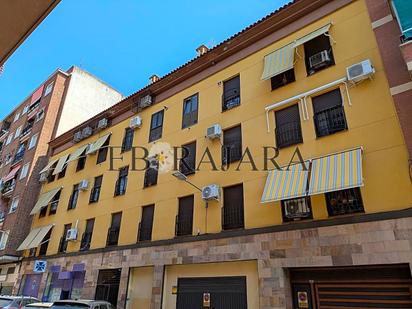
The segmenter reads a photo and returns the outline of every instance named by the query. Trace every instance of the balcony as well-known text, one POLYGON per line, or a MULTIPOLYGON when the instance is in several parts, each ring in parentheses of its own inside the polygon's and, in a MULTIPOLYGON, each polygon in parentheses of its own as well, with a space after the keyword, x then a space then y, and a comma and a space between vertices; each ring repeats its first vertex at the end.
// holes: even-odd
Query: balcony
POLYGON ((20 138, 20 141, 26 138, 27 137, 28 137, 32 130, 33 124, 31 123, 32 124, 28 125, 22 130, 20 138))
POLYGON ((67 249, 68 241, 67 241, 65 236, 64 236, 62 237, 61 237, 58 250, 59 253, 65 253, 67 249))
POLYGON ((115 246, 118 244, 119 232, 120 232, 119 228, 109 228, 108 230, 107 241, 106 246, 115 246))
POLYGON ((1 188, 1 193, 4 198, 7 198, 11 196, 15 188, 16 184, 16 180, 14 179, 11 180, 4 183, 2 189, 1 188))
POLYGON ((90 232, 85 232, 82 237, 80 248, 80 251, 86 251, 90 249, 91 240, 92 236, 92 233, 90 232))
POLYGON ((142 222, 139 222, 138 229, 138 240, 139 242, 146 241, 150 241, 152 237, 152 225, 146 224, 142 224, 142 222))
POLYGON ((181 217, 180 219, 178 214, 176 217, 175 234, 175 236, 185 236, 192 235, 193 225, 193 218, 188 216, 189 217, 181 217))
POLYGON ((277 126, 275 130, 277 146, 278 148, 282 148, 301 143, 303 142, 300 122, 298 121, 294 121, 296 122, 291 122, 287 123, 277 126))
POLYGON ((21 151, 17 153, 16 154, 14 157, 12 164, 14 165, 22 161, 24 157, 25 151, 24 149, 23 151, 21 151))

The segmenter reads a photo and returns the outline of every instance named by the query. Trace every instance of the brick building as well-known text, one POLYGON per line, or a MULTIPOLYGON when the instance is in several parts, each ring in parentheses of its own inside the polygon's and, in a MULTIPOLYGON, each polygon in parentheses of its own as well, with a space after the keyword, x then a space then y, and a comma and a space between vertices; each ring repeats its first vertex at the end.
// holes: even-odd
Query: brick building
POLYGON ((0 280, 2 288, 0 294, 9 293, 15 281, 21 255, 16 249, 27 235, 31 221, 30 212, 38 195, 41 184, 38 176, 39 172, 48 161, 48 144, 50 140, 70 129, 88 118, 112 105, 123 97, 120 93, 88 73, 76 67, 71 67, 68 71, 57 70, 50 76, 31 94, 8 115, 0 124, 0 176, 1 180, 0 205, 0 280))

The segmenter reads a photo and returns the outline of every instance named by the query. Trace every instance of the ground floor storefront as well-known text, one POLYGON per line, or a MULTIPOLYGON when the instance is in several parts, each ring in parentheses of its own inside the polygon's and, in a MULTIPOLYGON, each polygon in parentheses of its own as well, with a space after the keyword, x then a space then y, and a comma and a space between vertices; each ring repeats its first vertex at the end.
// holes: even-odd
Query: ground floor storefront
POLYGON ((17 262, 4 263, 0 264, 0 295, 11 295, 13 291, 13 286, 14 288, 18 275, 20 266, 20 262, 16 261, 17 262))
POLYGON ((140 309, 183 309, 212 308, 216 309, 333 308, 412 308, 412 280, 411 275, 412 253, 412 217, 373 220, 370 216, 363 222, 351 222, 352 219, 342 219, 339 224, 319 223, 315 226, 298 225, 282 226, 283 230, 236 231, 222 235, 206 235, 195 241, 189 239, 136 245, 112 250, 100 250, 49 257, 44 259, 47 263, 46 272, 34 273, 35 259, 24 260, 16 288, 37 292, 37 297, 50 300, 61 298, 95 298, 108 300, 119 308, 140 309))

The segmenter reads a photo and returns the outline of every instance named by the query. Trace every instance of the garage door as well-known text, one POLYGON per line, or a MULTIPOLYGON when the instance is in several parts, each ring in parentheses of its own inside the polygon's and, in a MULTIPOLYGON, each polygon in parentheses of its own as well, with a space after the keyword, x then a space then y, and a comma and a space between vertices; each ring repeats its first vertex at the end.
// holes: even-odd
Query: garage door
POLYGON ((177 303, 176 309, 202 309, 206 308, 215 309, 247 309, 246 284, 246 277, 215 277, 211 278, 178 278, 177 303))
POLYGON ((412 308, 412 280, 409 265, 392 265, 388 266, 376 266, 310 269, 303 269, 291 270, 291 276, 294 308, 299 309, 303 308, 326 309, 360 308, 365 309, 392 308, 412 308))

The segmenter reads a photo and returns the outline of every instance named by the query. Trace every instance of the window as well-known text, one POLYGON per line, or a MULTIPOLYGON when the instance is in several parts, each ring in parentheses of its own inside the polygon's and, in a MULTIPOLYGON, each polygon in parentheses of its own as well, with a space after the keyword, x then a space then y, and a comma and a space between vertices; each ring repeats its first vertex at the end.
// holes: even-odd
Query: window
POLYGON ((276 142, 278 148, 282 148, 301 143, 303 142, 301 128, 299 109, 297 104, 275 112, 276 130, 275 128, 276 142))
POLYGON ((128 171, 129 167, 127 165, 126 167, 122 167, 119 171, 119 176, 115 186, 115 196, 124 195, 126 191, 127 185, 128 175, 128 171))
POLYGON ((329 216, 333 216, 349 214, 355 213, 364 212, 363 204, 361 196, 360 188, 353 188, 339 191, 331 192, 325 194, 326 202, 329 216))
POLYGON ((20 116, 20 112, 17 112, 14 117, 13 123, 14 122, 18 121, 18 120, 20 116))
POLYGON ((224 111, 240 105, 240 76, 237 76, 229 80, 223 82, 223 89, 222 110, 224 111))
POLYGON ((44 109, 41 109, 36 115, 35 123, 36 122, 37 122, 43 119, 44 117, 45 112, 44 109))
POLYGON ((152 186, 157 184, 158 176, 158 170, 159 164, 157 160, 153 158, 151 159, 149 159, 150 164, 148 168, 145 170, 144 183, 144 188, 152 186))
POLYGON ((22 130, 22 126, 19 126, 16 130, 15 134, 14 135, 14 139, 18 138, 19 137, 20 137, 22 130))
POLYGON ((176 236, 192 235, 193 231, 193 216, 194 198, 194 194, 189 196, 179 198, 178 210, 178 214, 176 218, 176 236))
POLYGON ((122 213, 120 212, 118 213, 112 214, 111 226, 110 227, 108 231, 107 242, 106 246, 114 246, 118 244, 118 240, 119 236, 121 223, 122 213))
POLYGON ((6 247, 7 242, 9 234, 10 231, 8 230, 6 231, 0 231, 0 250, 4 250, 6 247))
POLYGON ((59 203, 61 192, 60 190, 53 198, 51 202, 50 201, 50 206, 49 215, 53 215, 56 214, 58 205, 59 203))
POLYGON ((89 200, 89 203, 93 203, 98 202, 100 195, 102 183, 103 177, 103 175, 95 177, 94 182, 93 188, 92 188, 89 200))
POLYGON ((6 141, 6 145, 9 145, 13 139, 13 133, 11 132, 6 141))
POLYGON ((39 214, 39 218, 45 217, 47 215, 47 211, 48 207, 46 205, 44 208, 43 206, 40 210, 39 214))
POLYGON ((67 164, 65 164, 62 170, 60 170, 62 171, 58 173, 58 177, 56 178, 60 179, 64 177, 65 177, 67 169, 67 164))
POLYGON ((30 133, 34 124, 34 119, 31 119, 26 122, 28 123, 26 123, 24 128, 21 133, 22 136, 25 136, 30 133))
POLYGON ((26 148, 26 144, 25 143, 21 143, 18 147, 18 148, 13 160, 13 163, 16 163, 22 161, 25 153, 26 148))
POLYGON ((164 111, 162 110, 152 115, 151 120, 151 124, 149 136, 149 142, 151 142, 160 139, 162 136, 162 129, 163 125, 164 111))
POLYGON ((279 74, 272 77, 271 78, 271 89, 272 91, 286 85, 295 81, 295 77, 294 68, 279 74))
POLYGON ((43 239, 41 244, 40 247, 38 255, 41 256, 42 256, 46 255, 48 248, 49 243, 50 241, 52 230, 53 229, 50 229, 43 239))
POLYGON ((30 150, 31 149, 36 146, 38 138, 38 133, 34 135, 33 135, 30 140, 28 149, 30 150))
POLYGON ((314 119, 317 138, 318 137, 326 136, 337 132, 342 131, 347 129, 346 119, 344 111, 340 89, 336 89, 334 90, 316 97, 312 97, 314 113, 314 119))
POLYGON ((53 164, 50 168, 48 172, 48 178, 47 176, 48 182, 49 183, 50 183, 54 181, 55 179, 55 175, 53 174, 55 167, 56 169, 57 162, 53 164))
POLYGON ((223 188, 223 197, 222 220, 222 226, 224 230, 244 228, 244 207, 243 188, 243 184, 223 188))
POLYGON ((76 208, 79 192, 79 184, 77 184, 73 186, 73 190, 69 200, 68 210, 70 210, 76 208))
POLYGON ((29 108, 29 106, 27 105, 23 108, 22 115, 26 114, 29 108))
POLYGON ((297 198, 286 200, 281 201, 282 209, 283 221, 286 222, 295 221, 299 220, 312 218, 312 214, 310 204, 310 197, 300 197, 302 198, 297 198))
POLYGON ((50 94, 53 89, 54 82, 52 82, 48 84, 44 92, 43 96, 48 96, 46 95, 50 94))
POLYGON ((58 251, 59 253, 63 253, 66 252, 67 248, 68 241, 66 240, 66 236, 69 229, 71 229, 71 224, 65 224, 64 226, 63 233, 62 237, 61 237, 58 251))
POLYGON ((142 207, 142 216, 140 224, 139 222, 138 235, 138 241, 150 241, 152 236, 153 219, 154 215, 154 205, 150 205, 142 207))
POLYGON ((25 178, 26 177, 27 177, 29 171, 30 163, 25 163, 27 164, 24 164, 21 170, 19 179, 21 180, 25 178))
POLYGON ((99 164, 105 162, 107 158, 108 149, 109 149, 110 140, 110 136, 109 136, 106 141, 103 145, 99 150, 98 152, 96 164, 99 164))
POLYGON ((308 76, 320 71, 335 64, 334 59, 332 48, 330 42, 329 35, 326 33, 315 38, 309 41, 304 44, 305 60, 306 67, 308 76))
POLYGON ((132 149, 133 145, 134 131, 131 127, 125 129, 125 132, 122 144, 121 151, 124 152, 129 151, 132 149))
POLYGON ((239 125, 229 129, 224 130, 223 135, 222 159, 222 164, 228 164, 240 160, 242 155, 242 145, 241 126, 239 125))
POLYGON ((182 146, 182 158, 180 161, 180 172, 184 174, 185 175, 189 175, 195 173, 196 166, 196 142, 193 142, 182 146))
POLYGON ((197 123, 198 121, 198 94, 196 94, 184 100, 183 105, 183 111, 182 128, 186 128, 191 126, 197 123))
POLYGON ((86 224, 85 231, 82 236, 80 248, 80 251, 86 251, 90 249, 90 247, 92 236, 94 225, 95 220, 94 218, 86 220, 86 224))
POLYGON ((86 149, 85 149, 80 156, 77 162, 76 171, 77 172, 84 169, 85 168, 86 160, 87 160, 86 149))
POLYGON ((13 197, 10 208, 9 213, 12 213, 16 211, 18 207, 19 203, 19 199, 20 198, 16 197, 14 199, 13 197))
POLYGON ((15 269, 17 268, 13 267, 9 267, 7 270, 7 274, 10 275, 15 273, 15 269))

